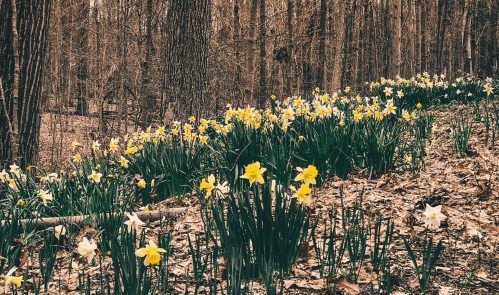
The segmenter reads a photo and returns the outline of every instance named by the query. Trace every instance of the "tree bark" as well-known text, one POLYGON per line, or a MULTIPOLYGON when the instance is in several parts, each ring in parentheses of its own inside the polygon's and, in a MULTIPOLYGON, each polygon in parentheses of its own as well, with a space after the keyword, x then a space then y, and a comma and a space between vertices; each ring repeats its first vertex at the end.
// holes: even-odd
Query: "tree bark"
POLYGON ((199 118, 200 115, 209 113, 210 109, 209 81, 208 74, 208 37, 211 21, 210 12, 211 4, 211 0, 172 0, 170 5, 166 23, 166 29, 168 33, 168 41, 165 48, 166 58, 167 92, 169 96, 174 98, 174 105, 172 110, 178 119, 187 120, 188 116, 194 115, 199 118))
POLYGON ((260 15, 259 30, 260 54, 259 77, 259 83, 258 100, 257 100, 259 108, 264 109, 267 99, 267 76, 266 53, 266 1, 264 0, 260 0, 260 15))
POLYGON ((149 112, 153 98, 151 96, 150 85, 150 69, 151 61, 152 37, 151 29, 152 25, 152 0, 147 0, 146 15, 146 29, 144 49, 144 56, 142 66, 142 83, 140 93, 140 126, 142 130, 146 130, 149 123, 148 119, 149 117, 149 112))
POLYGON ((318 66, 318 71, 317 75, 316 86, 324 89, 324 77, 325 57, 326 59, 325 52, 325 42, 326 20, 327 9, 326 4, 326 0, 320 0, 320 20, 318 36, 319 38, 318 66))
POLYGON ((345 34, 344 35, 345 29, 345 2, 341 0, 336 1, 337 10, 337 14, 338 18, 336 31, 337 33, 334 59, 331 86, 331 91, 336 91, 341 89, 341 78, 343 69, 344 59, 343 53, 343 49, 345 34))
POLYGON ((392 12, 392 16, 394 27, 393 25, 394 30, 392 38, 392 46, 391 53, 392 51, 391 61, 392 59, 391 76, 394 77, 400 75, 401 55, 401 33, 402 29, 401 20, 401 4, 402 4, 401 0, 393 0, 393 6, 391 10, 392 12))
POLYGON ((251 104, 253 97, 254 86, 255 68, 256 46, 255 34, 256 36, 257 16, 258 0, 251 0, 248 39, 249 46, 248 47, 248 56, 246 70, 246 78, 247 86, 245 90, 245 95, 244 104, 251 104))
POLYGON ((471 36, 471 19, 472 15, 470 12, 470 1, 466 0, 464 10, 463 17, 462 40, 462 45, 464 49, 465 54, 464 55, 464 69, 463 69, 465 73, 473 74, 473 61, 472 57, 471 36))
POLYGON ((3 1, 0 11, 3 16, 9 16, 0 18, 0 76, 2 77, 6 112, 4 106, 0 108, 0 155, 0 166, 13 162, 17 152, 16 164, 24 168, 34 162, 37 150, 40 122, 41 90, 43 75, 43 68, 46 50, 48 22, 50 14, 51 0, 37 1, 26 1, 13 0, 3 1), (13 134, 17 132, 18 139, 12 139, 9 130, 8 124, 2 124, 8 120, 12 123, 13 134))

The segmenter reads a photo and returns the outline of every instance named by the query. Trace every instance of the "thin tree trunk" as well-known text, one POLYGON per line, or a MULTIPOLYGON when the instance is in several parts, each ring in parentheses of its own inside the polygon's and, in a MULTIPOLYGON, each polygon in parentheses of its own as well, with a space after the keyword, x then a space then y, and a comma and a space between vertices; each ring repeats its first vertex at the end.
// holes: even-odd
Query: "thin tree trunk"
MULTIPOLYGON (((233 27, 234 29, 233 39, 235 51, 236 63, 236 71, 235 82, 236 90, 238 94, 240 93, 241 83, 241 76, 242 70, 240 60, 240 55, 241 47, 240 42, 241 30, 241 26, 239 12, 240 8, 239 7, 239 0, 235 0, 234 9, 234 23, 233 27)), ((236 101, 236 106, 240 106, 241 101, 236 101)), ((238 95, 238 99, 242 96, 238 95)))
POLYGON ((267 79, 266 50, 266 0, 260 0, 260 16, 259 29, 260 55, 259 78, 259 89, 258 94, 259 96, 257 100, 259 108, 264 109, 267 98, 267 79))
POLYGON ((11 148, 11 160, 14 164, 18 162, 19 142, 19 123, 18 119, 19 97, 19 77, 20 73, 19 54, 19 37, 17 27, 17 13, 16 0, 11 0, 11 4, 12 14, 11 18, 12 34, 12 47, 14 66, 14 71, 12 87, 12 109, 10 126, 11 148))
POLYGON ((151 58, 152 40, 152 36, 151 32, 152 28, 152 0, 147 0, 146 15, 146 26, 145 43, 144 47, 145 55, 142 65, 142 83, 140 93, 140 126, 142 130, 146 130, 149 122, 148 120, 149 116, 150 102, 152 99, 150 96, 150 72, 151 58))
POLYGON ((246 78, 247 86, 245 90, 245 97, 244 104, 250 104, 253 98, 255 70, 256 45, 255 34, 256 36, 257 16, 258 0, 251 0, 250 13, 249 31, 248 36, 248 44, 249 42, 248 50, 249 50, 246 69, 246 78))
POLYGON ((318 36, 319 38, 319 42, 318 65, 318 71, 317 75, 316 86, 324 89, 324 80, 325 54, 325 41, 326 19, 327 9, 326 4, 326 0, 320 0, 320 20, 318 36))
POLYGON ((393 6, 391 10, 392 12, 392 17, 394 25, 394 30, 392 38, 392 50, 391 48, 392 55, 391 57, 392 61, 392 65, 391 70, 392 68, 391 76, 394 77, 400 75, 401 55, 401 32, 402 28, 401 21, 401 4, 402 4, 401 0, 393 0, 393 6))
POLYGON ((291 87, 292 75, 292 71, 293 49, 293 28, 292 24, 293 14, 293 2, 290 0, 288 0, 287 5, 287 55, 288 57, 286 61, 286 65, 285 69, 286 73, 284 74, 285 78, 285 84, 284 95, 291 95, 292 93, 291 87))
POLYGON ((465 54, 464 55, 464 69, 463 69, 465 73, 473 74, 473 62, 472 58, 471 37, 471 20, 470 5, 470 1, 466 0, 464 10, 463 17, 462 40, 462 45, 464 49, 465 54))
POLYGON ((332 76, 331 87, 331 91, 336 91, 341 89, 341 79, 343 68, 344 62, 343 49, 345 34, 344 35, 345 29, 345 2, 342 0, 337 0, 336 2, 338 19, 337 24, 336 32, 337 32, 336 42, 332 76))

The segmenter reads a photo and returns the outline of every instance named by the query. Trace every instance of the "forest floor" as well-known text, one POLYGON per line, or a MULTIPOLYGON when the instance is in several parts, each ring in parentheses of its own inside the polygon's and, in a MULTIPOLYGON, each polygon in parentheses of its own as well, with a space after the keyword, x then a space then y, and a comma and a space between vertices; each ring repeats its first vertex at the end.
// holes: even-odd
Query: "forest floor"
MULTIPOLYGON (((322 237, 326 223, 329 227, 329 212, 334 212, 336 221, 341 221, 340 191, 343 187, 343 202, 348 207, 357 202, 363 190, 362 207, 368 215, 379 211, 385 219, 391 217, 395 224, 393 241, 388 252, 392 261, 391 268, 393 288, 392 294, 418 294, 419 285, 414 268, 404 245, 403 238, 409 239, 420 264, 422 260, 421 246, 427 236, 432 236, 435 241, 443 241, 443 250, 431 277, 426 294, 499 294, 499 189, 498 184, 499 146, 484 148, 486 133, 482 122, 474 122, 467 158, 458 158, 453 155, 450 127, 445 121, 457 109, 448 109, 439 113, 437 118, 442 134, 437 145, 425 159, 425 169, 421 171, 394 170, 378 179, 368 179, 367 172, 360 170, 354 171, 344 181, 333 176, 322 187, 315 190, 310 207, 314 217, 319 219, 317 234, 322 237), (442 212, 446 217, 438 229, 427 230, 423 221, 426 203, 432 206, 442 205, 442 212)), ((329 291, 335 286, 337 294, 370 294, 370 282, 376 282, 377 275, 367 258, 360 268, 357 284, 344 275, 329 279, 321 278, 314 250, 310 241, 310 248, 303 247, 299 258, 290 275, 284 282, 284 294, 333 294, 329 291)), ((182 294, 194 292, 192 257, 189 250, 187 235, 203 234, 204 229, 200 214, 201 206, 194 197, 181 200, 167 201, 152 206, 152 210, 161 207, 187 207, 187 213, 179 216, 174 220, 171 229, 173 237, 173 252, 170 258, 170 276, 172 294, 182 294)), ((75 116, 70 118, 63 150, 72 151, 68 148, 71 141, 76 140, 86 144, 89 139, 81 127, 83 123, 90 128, 85 118, 75 116)), ((41 156, 41 166, 47 166, 49 150, 45 150, 53 139, 47 131, 49 116, 44 115, 42 121, 41 156)), ((78 294, 78 277, 74 275, 64 282, 53 282, 54 289, 59 283, 65 286, 68 294, 78 294)), ((160 227, 158 222, 151 222, 145 228, 146 236, 166 229, 160 227)), ((257 280, 250 288, 249 294, 265 294, 263 283, 257 280)), ((68 262, 70 256, 77 257, 77 253, 64 253, 60 251, 59 257, 68 262)), ((68 269, 55 269, 55 278, 69 273, 68 269)), ((102 266, 108 270, 112 265, 109 256, 102 266)), ((89 272, 91 276, 99 276, 98 266, 89 272)), ((67 159, 73 155, 60 154, 59 159, 67 159)), ((224 286, 224 279, 221 275, 216 279, 224 286)), ((206 289, 202 285, 200 294, 208 294, 206 289)), ((225 263, 220 258, 221 269, 225 263)), ((348 266, 348 258, 343 263, 348 266)), ((367 253, 371 250, 368 244, 367 253)))

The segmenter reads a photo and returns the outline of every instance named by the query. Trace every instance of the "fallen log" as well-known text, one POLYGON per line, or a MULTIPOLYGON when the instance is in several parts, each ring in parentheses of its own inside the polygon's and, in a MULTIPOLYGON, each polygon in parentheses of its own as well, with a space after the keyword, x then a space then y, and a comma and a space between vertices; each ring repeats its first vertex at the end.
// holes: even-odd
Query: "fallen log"
MULTIPOLYGON (((80 225, 84 223, 87 219, 91 218, 91 215, 83 215, 79 216, 73 216, 55 217, 32 219, 22 219, 20 222, 23 224, 30 223, 30 222, 34 225, 37 230, 40 230, 56 226, 67 223, 71 224, 80 225)), ((146 211, 136 212, 138 217, 143 221, 154 221, 158 220, 162 217, 173 216, 179 215, 187 211, 187 208, 172 208, 174 209, 169 209, 146 211)), ((2 228, 5 224, 5 220, 1 222, 2 228)), ((99 215, 103 216, 104 212, 99 215)), ((112 213, 115 215, 118 213, 112 213)))

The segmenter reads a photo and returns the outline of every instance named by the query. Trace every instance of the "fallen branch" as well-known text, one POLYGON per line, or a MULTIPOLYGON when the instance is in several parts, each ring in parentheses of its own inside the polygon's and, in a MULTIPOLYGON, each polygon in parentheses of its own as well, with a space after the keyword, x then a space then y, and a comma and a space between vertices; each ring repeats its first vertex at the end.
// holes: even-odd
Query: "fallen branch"
MULTIPOLYGON (((31 223, 39 230, 60 225, 66 223, 72 224, 79 225, 83 224, 87 219, 91 218, 91 215, 82 215, 80 216, 51 217, 47 218, 40 218, 36 220, 28 219, 24 219, 20 221, 23 224, 31 223)), ((137 216, 143 221, 154 221, 158 220, 162 217, 169 216, 174 216, 179 215, 187 211, 187 208, 175 208, 169 209, 137 212, 137 216)), ((5 221, 2 221, 0 226, 4 227, 5 221)), ((117 213, 113 213, 113 215, 117 215, 117 213)), ((103 212, 100 216, 103 216, 103 212)))

